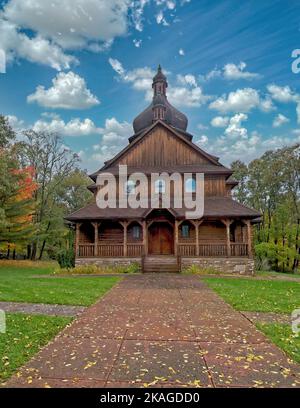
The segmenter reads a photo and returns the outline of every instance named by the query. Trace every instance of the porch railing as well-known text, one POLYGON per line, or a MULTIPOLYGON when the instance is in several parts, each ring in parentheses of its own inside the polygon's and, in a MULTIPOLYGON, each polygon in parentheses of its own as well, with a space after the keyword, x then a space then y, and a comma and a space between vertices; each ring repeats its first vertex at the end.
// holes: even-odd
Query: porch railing
MULTIPOLYGON (((178 256, 185 257, 193 257, 197 256, 202 257, 228 257, 228 250, 227 245, 222 243, 218 244, 208 243, 210 244, 199 244, 199 249, 198 254, 196 244, 192 243, 178 243, 178 256)), ((95 254, 95 244, 79 244, 78 249, 78 256, 83 258, 94 257, 124 257, 124 244, 111 244, 98 244, 97 249, 97 254, 95 254)), ((235 257, 245 257, 249 255, 248 244, 246 243, 230 243, 230 256, 235 257)), ((141 257, 144 253, 144 245, 141 243, 127 243, 127 257, 141 257)))
MULTIPOLYGON (((196 244, 190 243, 189 244, 185 243, 179 243, 178 246, 178 254, 181 256, 191 257, 195 256, 206 257, 227 257, 228 255, 227 251, 228 251, 226 244, 199 244, 199 251, 197 255, 197 248, 196 244)), ((231 250, 230 256, 235 257, 241 257, 248 256, 248 243, 231 243, 230 248, 230 252, 231 250)))
POLYGON ((99 244, 98 247, 98 252, 97 256, 100 257, 120 257, 124 256, 124 248, 123 244, 99 244))

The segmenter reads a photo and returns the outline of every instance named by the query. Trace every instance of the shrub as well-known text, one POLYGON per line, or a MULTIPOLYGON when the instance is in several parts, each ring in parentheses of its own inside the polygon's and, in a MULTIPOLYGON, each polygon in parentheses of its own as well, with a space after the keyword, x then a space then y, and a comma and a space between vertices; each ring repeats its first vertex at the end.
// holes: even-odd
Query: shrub
POLYGON ((70 268, 66 267, 61 269, 56 269, 53 274, 67 274, 86 275, 90 275, 113 274, 131 274, 140 272, 140 265, 136 263, 132 263, 128 265, 121 265, 101 266, 94 264, 81 265, 74 268, 70 268))
POLYGON ((193 264, 188 267, 184 268, 182 272, 183 274, 200 275, 218 275, 222 273, 212 267, 205 267, 207 268, 200 267, 197 265, 193 264))
POLYGON ((74 268, 75 264, 75 258, 73 249, 71 250, 63 250, 58 253, 56 259, 59 264, 61 269, 67 269, 74 268))

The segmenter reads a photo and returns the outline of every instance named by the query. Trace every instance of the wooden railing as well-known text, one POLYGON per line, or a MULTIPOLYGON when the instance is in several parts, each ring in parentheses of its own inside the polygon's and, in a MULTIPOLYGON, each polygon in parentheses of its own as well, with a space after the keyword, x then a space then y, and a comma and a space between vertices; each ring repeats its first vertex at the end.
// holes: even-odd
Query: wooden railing
MULTIPOLYGON (((193 257, 197 256, 202 257, 226 257, 228 256, 226 243, 212 244, 214 243, 204 244, 199 244, 199 251, 197 252, 196 244, 192 243, 178 243, 178 256, 183 257, 193 257)), ((95 244, 79 244, 78 249, 78 256, 83 258, 94 257, 124 257, 124 248, 123 244, 109 244, 98 244, 97 249, 97 254, 95 254, 95 244)), ((230 257, 245 257, 249 255, 248 247, 248 243, 230 243, 230 257)), ((144 247, 142 243, 127 243, 127 257, 141 257, 144 253, 144 247)))
POLYGON ((199 247, 199 256, 202 257, 226 257, 227 255, 227 245, 225 244, 200 244, 199 247))
MULTIPOLYGON (((181 256, 191 257, 195 256, 204 257, 227 257, 228 255, 227 251, 228 251, 226 243, 214 244, 213 243, 209 244, 199 244, 199 250, 198 254, 196 244, 179 243, 178 248, 178 255, 181 256)), ((231 248, 231 252, 230 256, 235 257, 240 257, 248 256, 248 244, 244 243, 231 243, 230 248, 231 248)))
POLYGON ((99 244, 98 247, 98 252, 97 256, 100 257, 122 257, 124 254, 124 249, 123 244, 99 244))
POLYGON ((78 250, 79 253, 78 254, 79 257, 87 258, 88 257, 94 257, 94 244, 80 244, 78 250))
POLYGON ((196 256, 196 244, 180 243, 182 244, 178 244, 178 255, 181 256, 188 256, 186 257, 192 256, 196 256))
POLYGON ((138 257, 143 255, 144 245, 141 243, 131 243, 127 244, 127 256, 130 257, 138 257))
POLYGON ((248 244, 246 243, 231 243, 231 256, 235 256, 239 257, 239 256, 243 257, 244 256, 248 256, 249 254, 248 248, 248 244))

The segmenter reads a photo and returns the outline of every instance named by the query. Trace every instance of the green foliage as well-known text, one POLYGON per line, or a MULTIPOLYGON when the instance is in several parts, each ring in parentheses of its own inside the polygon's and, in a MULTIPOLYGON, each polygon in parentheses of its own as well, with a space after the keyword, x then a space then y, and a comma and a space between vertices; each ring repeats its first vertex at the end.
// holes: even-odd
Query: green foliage
POLYGON ((65 317, 41 316, 37 316, 22 314, 6 314, 7 323, 7 329, 6 333, 0 335, 0 364, 1 368, 0 373, 0 382, 7 380, 13 373, 28 361, 60 331, 73 319, 65 317))
POLYGON ((10 143, 14 140, 16 136, 15 133, 12 128, 9 124, 8 120, 5 116, 1 115, 0 116, 0 149, 3 148, 7 148, 10 143))
POLYGON ((221 272, 212 267, 202 268, 194 264, 190 266, 183 269, 182 273, 184 274, 193 275, 219 275, 221 272))
POLYGON ((277 280, 260 280, 241 278, 236 278, 206 277, 205 282, 221 296, 224 300, 230 304, 236 309, 242 311, 265 312, 286 313, 290 313, 295 309, 299 307, 300 301, 300 282, 277 280))
POLYGON ((100 279, 92 277, 78 278, 80 277, 59 277, 55 278, 53 274, 56 264, 37 262, 38 267, 27 266, 26 262, 22 262, 15 261, 12 267, 13 261, 2 261, 0 264, 0 301, 20 302, 71 305, 88 306, 92 304, 116 283, 119 281, 119 277, 104 277, 100 279))
POLYGON ((300 144, 273 151, 266 152, 261 158, 254 160, 247 166, 240 161, 232 163, 233 177, 241 183, 234 191, 234 197, 242 203, 259 210, 262 215, 262 222, 257 227, 255 233, 255 250, 257 258, 257 267, 261 269, 272 268, 277 271, 287 272, 291 271, 298 272, 300 257, 300 207, 299 203, 300 191, 300 144))
POLYGON ((67 269, 74 268, 75 264, 75 257, 73 248, 66 250, 64 249, 59 252, 56 259, 62 269, 64 268, 67 269))
POLYGON ((122 265, 100 266, 95 264, 91 264, 76 266, 76 268, 65 267, 64 269, 55 269, 54 274, 57 275, 65 275, 69 274, 74 275, 85 275, 120 274, 133 274, 138 273, 142 270, 138 263, 131 263, 128 265, 122 265))

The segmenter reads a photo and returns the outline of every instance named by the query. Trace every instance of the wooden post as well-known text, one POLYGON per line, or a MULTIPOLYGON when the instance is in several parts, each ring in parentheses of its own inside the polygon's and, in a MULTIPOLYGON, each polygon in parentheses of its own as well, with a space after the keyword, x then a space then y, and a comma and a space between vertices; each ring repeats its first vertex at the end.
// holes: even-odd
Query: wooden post
POLYGON ((196 244, 196 256, 200 256, 199 239, 199 226, 202 224, 203 220, 198 220, 196 221, 191 221, 193 224, 195 228, 196 244))
POLYGON ((148 254, 148 230, 146 221, 143 221, 142 226, 143 224, 143 239, 144 255, 147 256, 148 254))
POLYGON ((78 257, 79 255, 79 248, 80 232, 80 228, 82 224, 80 223, 76 223, 76 227, 75 240, 75 256, 78 257))
POLYGON ((94 228, 94 256, 97 257, 98 255, 98 228, 100 224, 101 223, 95 222, 93 223, 92 224, 94 228))
POLYGON ((123 256, 126 257, 127 257, 127 231, 128 223, 126 220, 125 222, 121 222, 121 226, 122 225, 124 230, 123 247, 123 256))
POLYGON ((175 229, 174 234, 174 252, 175 256, 178 256, 178 244, 179 240, 178 238, 179 234, 178 227, 179 229, 179 224, 178 220, 175 220, 175 224, 174 229, 175 229))
POLYGON ((247 228, 247 235, 248 251, 248 255, 251 259, 252 255, 252 228, 250 220, 245 220, 244 223, 246 224, 247 228))
POLYGON ((226 234, 227 252, 227 256, 230 257, 231 255, 231 251, 230 234, 230 226, 233 222, 233 220, 221 220, 226 227, 226 234))

